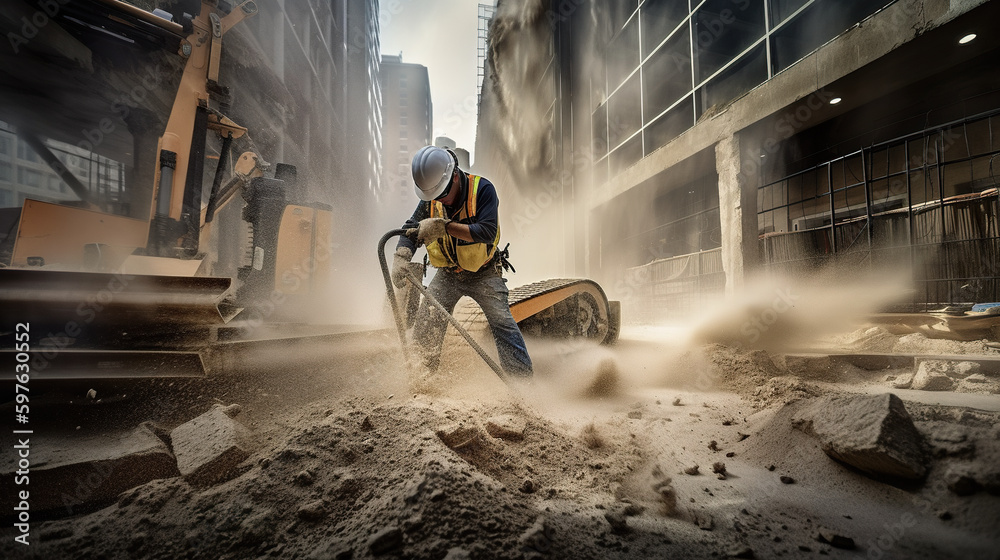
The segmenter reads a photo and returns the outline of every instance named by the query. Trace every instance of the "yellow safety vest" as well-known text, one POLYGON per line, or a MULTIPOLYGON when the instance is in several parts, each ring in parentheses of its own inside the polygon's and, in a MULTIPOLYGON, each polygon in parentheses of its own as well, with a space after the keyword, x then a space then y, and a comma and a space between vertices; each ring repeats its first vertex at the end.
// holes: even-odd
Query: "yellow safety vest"
MULTIPOLYGON (((469 242, 447 235, 442 239, 436 240, 428 244, 426 248, 430 263, 433 267, 463 270, 475 272, 492 259, 500 237, 499 223, 494 240, 490 244, 485 243, 469 242)), ((452 219, 463 220, 476 216, 476 204, 479 184, 482 177, 468 174, 468 185, 465 202, 457 216, 452 219)), ((443 203, 432 200, 430 208, 430 216, 448 218, 443 203)))

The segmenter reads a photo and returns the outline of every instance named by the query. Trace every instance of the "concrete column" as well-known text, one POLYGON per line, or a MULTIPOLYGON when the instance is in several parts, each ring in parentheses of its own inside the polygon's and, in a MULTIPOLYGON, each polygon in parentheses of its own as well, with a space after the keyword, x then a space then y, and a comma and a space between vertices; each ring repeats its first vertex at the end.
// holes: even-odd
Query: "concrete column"
MULTIPOLYGON (((749 273, 757 265, 758 255, 756 192, 755 181, 749 176, 757 171, 745 169, 742 154, 744 146, 739 133, 735 133, 717 143, 715 148, 719 195, 723 266, 726 276, 726 295, 733 295, 742 289, 749 273)), ((747 161, 747 165, 756 165, 756 162, 747 161)))

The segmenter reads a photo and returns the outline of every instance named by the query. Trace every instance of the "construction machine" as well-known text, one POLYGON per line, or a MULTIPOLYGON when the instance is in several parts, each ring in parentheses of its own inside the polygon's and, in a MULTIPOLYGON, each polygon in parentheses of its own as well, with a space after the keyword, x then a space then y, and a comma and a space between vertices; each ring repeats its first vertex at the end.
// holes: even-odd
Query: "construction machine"
MULTIPOLYGON (((263 341, 314 341, 339 327, 304 323, 301 312, 328 293, 334 223, 331 201, 308 202, 294 166, 267 161, 277 149, 253 135, 260 122, 236 123, 233 95, 220 76, 224 39, 235 26, 259 13, 255 0, 171 0, 152 12, 118 0, 77 0, 70 2, 10 0, 0 14, 0 28, 12 48, 0 50, 0 310, 0 355, 8 365, 21 358, 22 326, 30 329, 32 376, 44 380, 204 376, 229 361, 218 358, 263 341)), ((512 292, 512 310, 527 333, 561 332, 605 341, 615 338, 613 308, 598 285, 584 281, 557 281, 512 292)), ((5 378, 13 377, 14 366, 2 368, 5 378)), ((247 111, 256 122, 267 116, 247 111)))
POLYGON ((37 3, 17 0, 6 3, 0 22, 14 52, 3 52, 0 74, 0 149, 0 177, 16 187, 0 190, 0 302, 4 310, 3 351, 12 357, 14 323, 29 325, 36 353, 34 373, 41 379, 204 375, 203 348, 240 332, 219 330, 233 319, 241 326, 280 322, 321 290, 327 279, 332 220, 330 205, 297 201, 296 168, 267 162, 246 128, 228 118, 232 92, 219 81, 223 39, 230 30, 259 11, 255 1, 174 1, 174 12, 149 12, 116 0, 37 3), (12 177, 10 159, 16 158, 17 175, 12 177))

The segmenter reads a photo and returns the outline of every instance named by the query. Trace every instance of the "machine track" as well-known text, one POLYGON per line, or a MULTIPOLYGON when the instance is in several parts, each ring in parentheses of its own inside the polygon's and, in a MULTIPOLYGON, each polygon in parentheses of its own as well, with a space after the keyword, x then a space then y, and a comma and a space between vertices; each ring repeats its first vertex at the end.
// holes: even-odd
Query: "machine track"
MULTIPOLYGON (((602 288, 595 281, 584 279, 550 279, 513 288, 509 293, 509 302, 512 314, 526 335, 563 338, 572 337, 582 337, 606 344, 612 344, 617 340, 620 323, 620 307, 617 302, 609 302, 602 288)), ((486 319, 478 305, 470 299, 464 297, 455 308, 454 316, 467 331, 479 340, 488 340, 489 331, 486 319)), ((449 328, 448 335, 459 336, 453 329, 449 328)))

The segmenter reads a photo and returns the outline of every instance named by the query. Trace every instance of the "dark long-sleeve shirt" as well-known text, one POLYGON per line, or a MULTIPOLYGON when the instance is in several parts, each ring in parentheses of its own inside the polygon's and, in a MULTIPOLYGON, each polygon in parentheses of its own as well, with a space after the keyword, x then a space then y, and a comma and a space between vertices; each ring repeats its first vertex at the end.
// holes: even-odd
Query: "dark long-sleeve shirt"
MULTIPOLYGON (((476 205, 476 216, 458 221, 469 226, 470 233, 475 243, 493 244, 499 225, 498 210, 499 202, 495 187, 487 178, 481 178, 478 187, 476 205)), ((420 221, 430 217, 430 202, 420 201, 410 218, 403 225, 403 229, 416 228, 420 221)), ((456 219, 465 201, 464 195, 456 203, 453 207, 445 207, 446 213, 450 219, 456 219)), ((415 252, 416 248, 415 243, 405 236, 400 236, 396 248, 404 246, 415 252)), ((463 177, 463 186, 466 190, 471 187, 468 180, 463 177)), ((468 242, 459 239, 457 244, 467 244, 468 242)))

